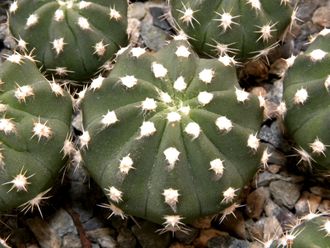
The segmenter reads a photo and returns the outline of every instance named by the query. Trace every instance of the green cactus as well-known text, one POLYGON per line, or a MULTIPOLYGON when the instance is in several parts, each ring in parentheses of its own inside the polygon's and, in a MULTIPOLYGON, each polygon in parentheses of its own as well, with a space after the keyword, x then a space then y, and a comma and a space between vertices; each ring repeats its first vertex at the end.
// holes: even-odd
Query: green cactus
MULTIPOLYGON (((284 98, 287 108, 287 113, 285 117, 285 123, 288 135, 295 141, 295 149, 300 159, 301 164, 305 164, 309 166, 314 162, 319 168, 329 170, 330 168, 330 149, 328 149, 330 142, 329 123, 330 125, 330 99, 329 95, 330 85, 330 37, 329 30, 325 29, 317 36, 315 41, 310 45, 307 51, 296 58, 292 67, 288 71, 284 81, 284 98)), ((292 63, 294 58, 290 59, 292 63)))
POLYGON ((128 37, 126 33, 127 23, 127 0, 93 0, 89 1, 69 0, 15 0, 11 5, 9 9, 9 26, 12 33, 18 42, 18 47, 22 50, 33 51, 45 70, 58 76, 63 76, 69 79, 81 81, 82 80, 89 79, 97 72, 100 67, 118 51, 121 46, 126 46, 128 37))
POLYGON ((280 239, 275 241, 271 247, 276 247, 299 248, 330 248, 330 219, 326 215, 310 213, 304 217, 290 230, 280 239))
POLYGON ((293 19, 295 19, 295 15, 290 8, 288 0, 246 0, 242 1, 236 0, 229 1, 217 0, 200 0, 196 1, 184 0, 169 0, 171 8, 171 13, 179 30, 182 30, 190 38, 190 42, 196 51, 203 56, 226 56, 235 57, 238 61, 243 61, 249 58, 262 56, 266 56, 272 48, 276 46, 279 38, 293 19))
POLYGON ((30 56, 16 53, 7 57, 7 61, 1 64, 0 73, 0 110, 1 114, 0 123, 0 213, 5 212, 20 206, 25 211, 39 209, 40 201, 49 197, 45 195, 49 191, 60 170, 65 163, 63 156, 72 151, 73 147, 69 140, 69 135, 72 110, 72 103, 70 95, 57 84, 44 78, 30 56))
POLYGON ((174 41, 156 53, 150 53, 142 48, 129 48, 125 51, 121 50, 115 66, 107 78, 97 77, 78 100, 82 109, 84 130, 79 139, 84 163, 91 175, 104 191, 108 197, 110 204, 106 206, 113 210, 112 215, 119 215, 124 218, 126 214, 140 217, 165 225, 163 231, 176 231, 181 225, 201 216, 217 213, 229 206, 245 184, 250 181, 260 164, 260 158, 265 164, 269 154, 262 149, 260 142, 256 135, 262 119, 262 112, 256 97, 239 88, 234 67, 227 66, 215 59, 199 59, 182 37, 175 37, 174 41))

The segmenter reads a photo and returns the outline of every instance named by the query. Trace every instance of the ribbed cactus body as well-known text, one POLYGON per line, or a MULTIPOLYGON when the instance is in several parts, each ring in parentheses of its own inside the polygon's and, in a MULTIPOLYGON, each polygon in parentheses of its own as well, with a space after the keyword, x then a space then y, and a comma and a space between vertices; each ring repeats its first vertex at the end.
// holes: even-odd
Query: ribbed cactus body
POLYGON ((17 0, 11 5, 9 10, 10 14, 9 21, 11 31, 18 41, 19 48, 25 50, 31 51, 32 50, 45 69, 54 74, 76 80, 90 79, 104 63, 114 55, 120 47, 127 45, 127 36, 126 32, 127 22, 126 18, 127 14, 127 0, 93 0, 89 1, 67 0, 17 0))
POLYGON ((39 71, 36 65, 28 57, 17 54, 8 57, 7 61, 1 64, 0 73, 0 113, 0 212, 7 211, 20 205, 27 210, 29 208, 37 208, 37 205, 44 196, 58 175, 60 170, 65 163, 65 160, 61 151, 65 141, 69 134, 72 110, 71 98, 68 93, 52 82, 47 81, 39 71))
POLYGON ((156 53, 150 53, 141 48, 129 48, 116 59, 117 63, 107 78, 93 81, 81 102, 83 117, 84 131, 79 141, 83 150, 83 160, 92 177, 104 190, 108 197, 113 214, 125 214, 137 216, 159 223, 164 223, 166 230, 176 229, 176 224, 190 221, 197 217, 216 213, 231 204, 242 188, 253 176, 260 164, 262 149, 256 136, 262 117, 262 113, 257 99, 245 91, 239 89, 234 67, 227 66, 215 59, 208 60, 200 59, 191 50, 186 41, 176 40, 156 53))
POLYGON ((296 58, 293 65, 289 70, 285 78, 284 85, 284 97, 287 107, 287 113, 285 118, 285 122, 288 133, 293 139, 295 143, 295 148, 302 161, 310 165, 314 162, 319 165, 324 169, 330 170, 330 135, 329 131, 330 119, 330 100, 329 96, 330 84, 330 34, 325 30, 318 35, 318 37, 310 46, 307 51, 300 55, 296 58))
POLYGON ((275 44, 290 22, 292 11, 289 5, 288 1, 276 0, 272 1, 264 0, 245 0, 241 1, 237 0, 230 1, 218 0, 200 0, 196 1, 184 0, 171 0, 170 2, 172 15, 179 28, 183 30, 190 39, 190 42, 196 51, 203 56, 214 56, 226 54, 232 56, 241 61, 257 56, 267 55, 269 51, 275 44))

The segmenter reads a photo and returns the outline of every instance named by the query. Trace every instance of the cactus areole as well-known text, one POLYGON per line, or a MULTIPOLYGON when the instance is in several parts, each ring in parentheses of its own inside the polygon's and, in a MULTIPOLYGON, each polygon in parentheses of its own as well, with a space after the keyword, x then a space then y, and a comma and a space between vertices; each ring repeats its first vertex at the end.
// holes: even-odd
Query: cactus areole
POLYGON ((164 231, 174 231, 179 229, 182 224, 201 216, 217 213, 233 203, 235 196, 239 194, 242 188, 253 176, 259 166, 262 152, 259 140, 256 136, 262 116, 258 100, 242 90, 238 88, 235 69, 215 59, 209 60, 199 59, 184 40, 175 40, 157 53, 150 53, 141 48, 130 48, 121 51, 116 64, 109 76, 100 83, 93 81, 81 102, 84 130, 80 140, 84 162, 94 179, 104 190, 110 202, 108 206, 112 211, 112 215, 119 215, 123 217, 130 215, 141 217, 157 223, 164 223, 164 231))
POLYGON ((260 57, 268 55, 269 51, 278 45, 278 40, 290 23, 295 17, 287 0, 233 0, 229 1, 221 0, 198 0, 194 1, 188 0, 170 0, 171 12, 178 29, 183 31, 190 39, 189 40, 196 51, 203 56, 229 56, 239 61, 243 61, 247 59, 260 57))
POLYGON ((25 51, 33 51, 37 59, 49 73, 77 81, 91 78, 103 64, 115 54, 120 47, 127 45, 127 36, 126 32, 127 22, 127 0, 93 0, 89 1, 69 0, 14 0, 9 9, 10 16, 9 17, 10 30, 18 42, 18 49, 25 51))
POLYGON ((0 185, 0 213, 19 207, 25 211, 39 209, 40 203, 43 199, 49 198, 48 193, 54 181, 58 176, 61 168, 65 165, 65 157, 67 149, 63 149, 65 141, 69 136, 72 111, 72 104, 70 95, 60 86, 54 82, 50 82, 42 75, 30 56, 16 53, 7 57, 7 61, 1 64, 0 73, 0 185))
POLYGON ((293 65, 288 71, 284 81, 284 97, 287 107, 287 113, 285 118, 285 122, 288 134, 292 138, 295 143, 295 149, 299 158, 298 166, 304 166, 316 168, 324 170, 330 170, 330 134, 329 132, 330 118, 330 29, 325 29, 317 35, 312 43, 304 53, 295 58, 293 65))

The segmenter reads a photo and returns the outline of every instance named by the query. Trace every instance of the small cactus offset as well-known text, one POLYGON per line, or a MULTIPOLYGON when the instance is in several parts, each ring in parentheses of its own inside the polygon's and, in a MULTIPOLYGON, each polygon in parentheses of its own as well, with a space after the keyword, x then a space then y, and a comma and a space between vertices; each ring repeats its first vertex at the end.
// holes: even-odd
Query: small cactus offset
POLYGON ((10 30, 18 42, 18 48, 24 51, 34 51, 36 58, 48 72, 74 80, 83 80, 91 78, 105 62, 113 56, 121 47, 127 45, 127 36, 126 32, 127 24, 127 0, 93 0, 89 1, 69 0, 15 0, 11 5, 9 9, 10 16, 9 19, 10 30))
POLYGON ((228 1, 220 0, 200 0, 196 1, 184 0, 169 0, 171 8, 171 13, 178 27, 190 38, 190 42, 196 51, 203 56, 213 56, 230 57, 239 61, 243 61, 253 57, 255 58, 268 55, 269 51, 277 45, 277 41, 295 16, 294 16, 288 0, 245 0, 241 1, 237 0, 228 1))
POLYGON ((120 51, 116 64, 107 78, 99 77, 93 80, 90 86, 79 100, 82 109, 84 130, 79 140, 85 165, 96 182, 102 187, 110 202, 106 207, 112 209, 112 215, 119 215, 123 218, 127 215, 138 216, 157 223, 163 223, 165 227, 162 231, 175 231, 181 228, 182 223, 187 223, 201 216, 218 213, 232 204, 244 185, 250 181, 261 163, 267 163, 268 153, 263 150, 257 135, 262 119, 262 111, 257 98, 239 88, 234 67, 225 65, 216 59, 199 59, 182 37, 175 37, 171 43, 156 53, 151 53, 142 48, 129 48, 120 51))
POLYGON ((70 143, 69 136, 72 111, 72 103, 70 95, 56 83, 47 81, 33 62, 33 58, 27 55, 14 54, 7 57, 7 61, 1 64, 0 73, 0 184, 0 212, 3 213, 19 206, 24 211, 34 210, 38 209, 41 201, 48 198, 47 194, 65 162, 64 155, 68 154, 73 147, 70 143))
POLYGON ((307 51, 296 58, 293 57, 288 61, 294 65, 289 69, 284 81, 284 98, 287 108, 287 112, 285 118, 285 123, 288 134, 295 141, 295 149, 300 159, 299 163, 311 166, 313 162, 323 169, 330 170, 330 135, 329 131, 330 119, 330 41, 330 35, 329 30, 325 29, 318 34, 314 41, 309 47, 307 51))

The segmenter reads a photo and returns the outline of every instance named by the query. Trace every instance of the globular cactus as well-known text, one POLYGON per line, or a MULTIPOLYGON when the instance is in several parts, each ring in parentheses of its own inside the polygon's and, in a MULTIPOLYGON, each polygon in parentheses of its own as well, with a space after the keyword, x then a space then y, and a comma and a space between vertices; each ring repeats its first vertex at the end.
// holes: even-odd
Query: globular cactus
POLYGON ((3 213, 17 207, 25 211, 40 209, 39 207, 41 200, 49 198, 47 194, 65 162, 64 156, 74 149, 69 139, 72 110, 72 103, 70 95, 55 82, 50 82, 42 75, 30 56, 17 54, 8 56, 7 61, 1 64, 0 73, 0 175, 0 212, 3 213))
POLYGON ((18 42, 18 48, 29 51, 33 50, 36 56, 45 70, 58 76, 62 76, 74 80, 82 80, 91 78, 105 62, 109 59, 119 50, 121 46, 126 46, 127 42, 127 36, 126 32, 127 24, 127 0, 93 0, 89 1, 69 0, 15 0, 11 5, 9 9, 9 26, 12 33, 18 42))
POLYGON ((218 0, 198 0, 194 1, 186 0, 169 0, 171 8, 171 13, 179 30, 183 30, 190 39, 190 42, 198 53, 204 56, 229 56, 238 60, 243 61, 249 58, 264 56, 268 55, 269 51, 276 46, 280 37, 292 20, 296 17, 289 5, 289 0, 234 0, 230 1, 218 0))
POLYGON ((293 56, 289 61, 294 64, 288 71, 284 81, 284 100, 286 104, 287 110, 285 118, 285 124, 288 135, 292 138, 295 143, 295 149, 300 159, 299 164, 305 164, 310 167, 313 164, 318 165, 319 168, 329 170, 330 168, 330 134, 329 132, 330 118, 330 35, 329 30, 325 29, 317 36, 315 41, 309 46, 308 50, 294 59, 293 56))
POLYGON ((232 204, 244 185, 250 181, 263 160, 265 164, 269 154, 263 149, 257 134, 262 118, 262 112, 257 98, 239 88, 234 67, 226 65, 215 59, 199 59, 182 37, 175 37, 174 41, 156 53, 147 52, 144 48, 129 48, 121 52, 113 69, 107 79, 100 76, 94 79, 90 86, 78 100, 81 104, 84 130, 79 139, 84 163, 93 178, 104 191, 111 203, 107 205, 112 211, 112 215, 119 215, 123 218, 127 215, 138 216, 157 223, 163 223, 165 227, 162 231, 175 231, 181 228, 183 223, 187 223, 198 217, 217 213, 232 204))
POLYGON ((330 221, 329 217, 325 215, 319 214, 310 213, 302 218, 297 224, 293 226, 291 230, 290 230, 280 239, 275 241, 271 247, 296 248, 330 248, 330 221))

